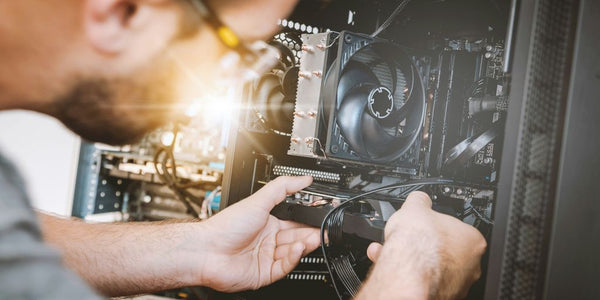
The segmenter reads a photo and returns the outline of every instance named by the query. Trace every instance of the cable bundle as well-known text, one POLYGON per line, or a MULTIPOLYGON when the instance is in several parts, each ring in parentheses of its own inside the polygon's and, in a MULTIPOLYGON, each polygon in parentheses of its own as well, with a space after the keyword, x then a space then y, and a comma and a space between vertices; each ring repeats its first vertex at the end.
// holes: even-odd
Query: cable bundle
POLYGON ((160 180, 172 190, 177 198, 186 206, 187 212, 197 218, 201 215, 194 207, 192 203, 200 204, 203 201, 191 193, 188 189, 198 186, 198 183, 192 182, 184 182, 177 174, 177 168, 173 150, 178 134, 178 127, 176 124, 173 133, 173 140, 169 146, 158 146, 153 158, 156 173, 160 180))
MULTIPOLYGON (((365 197, 372 194, 399 189, 403 189, 396 200, 374 200, 382 201, 403 203, 410 192, 419 190, 426 186, 437 185, 456 185, 457 183, 451 180, 440 178, 428 178, 408 181, 401 183, 389 185, 374 189, 349 198, 336 207, 329 211, 322 222, 320 231, 321 235, 321 249, 323 253, 325 263, 332 278, 332 282, 339 299, 344 299, 344 295, 338 286, 338 282, 340 282, 349 296, 354 297, 357 293, 362 283, 354 269, 351 260, 352 254, 340 247, 343 243, 343 221, 345 212, 353 204, 365 197), (329 239, 329 243, 325 244, 325 235, 326 231, 329 239)), ((472 212, 477 216, 481 215, 476 212, 472 212)), ((486 217, 486 221, 491 222, 486 217)))

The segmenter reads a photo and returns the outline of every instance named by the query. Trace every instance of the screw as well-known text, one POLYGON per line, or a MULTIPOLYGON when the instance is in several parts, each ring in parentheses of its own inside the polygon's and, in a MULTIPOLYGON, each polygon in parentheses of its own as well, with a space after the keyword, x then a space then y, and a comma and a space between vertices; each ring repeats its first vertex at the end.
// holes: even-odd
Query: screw
POLYGON ((304 52, 311 52, 311 54, 314 50, 315 49, 311 46, 307 45, 302 45, 301 51, 302 50, 304 52))
POLYGON ((306 116, 306 113, 302 111, 297 111, 299 112, 294 112, 294 114, 296 117, 303 118, 306 116))
POLYGON ((337 153, 339 151, 339 147, 337 145, 333 145, 331 148, 331 152, 333 153, 337 153))

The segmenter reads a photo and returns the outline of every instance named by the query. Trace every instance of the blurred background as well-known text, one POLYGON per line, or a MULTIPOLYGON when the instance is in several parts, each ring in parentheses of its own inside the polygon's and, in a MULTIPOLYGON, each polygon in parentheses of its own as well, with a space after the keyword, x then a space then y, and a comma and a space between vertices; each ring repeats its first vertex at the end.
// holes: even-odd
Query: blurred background
POLYGON ((21 111, 8 111, 0 113, 0 153, 14 163, 25 180, 32 205, 37 209, 61 215, 67 216, 71 214, 72 201, 80 142, 80 138, 75 135, 53 118, 33 112, 21 111))

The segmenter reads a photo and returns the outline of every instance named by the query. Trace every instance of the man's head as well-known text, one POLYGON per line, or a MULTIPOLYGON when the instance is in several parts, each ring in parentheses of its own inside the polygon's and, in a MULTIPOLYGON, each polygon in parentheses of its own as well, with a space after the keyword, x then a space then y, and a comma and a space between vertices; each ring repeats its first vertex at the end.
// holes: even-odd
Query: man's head
MULTIPOLYGON (((89 140, 115 144, 127 143, 135 140, 149 130, 161 125, 178 114, 187 103, 211 88, 215 74, 219 73, 217 62, 226 50, 214 33, 195 12, 188 0, 21 0, 0 2, 0 63, 4 66, 0 71, 0 109, 18 108, 35 110, 53 115, 74 131, 89 140)), ((276 30, 275 23, 291 11, 296 0, 210 0, 206 2, 222 20, 244 39, 249 41, 266 38, 276 30)))

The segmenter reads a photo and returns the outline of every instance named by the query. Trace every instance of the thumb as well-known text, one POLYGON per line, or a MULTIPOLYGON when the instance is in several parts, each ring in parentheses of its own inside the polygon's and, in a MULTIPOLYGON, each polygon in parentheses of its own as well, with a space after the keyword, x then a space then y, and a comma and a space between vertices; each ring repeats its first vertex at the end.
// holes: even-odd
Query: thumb
POLYGON ((432 207, 432 202, 428 194, 425 193, 420 191, 414 191, 416 192, 411 192, 406 199, 401 208, 401 210, 408 209, 421 209, 425 208, 429 211, 432 207))
POLYGON ((312 177, 308 176, 296 177, 281 176, 270 182, 252 196, 253 204, 264 208, 270 211, 273 207, 283 201, 287 195, 295 193, 308 186, 312 183, 312 177))
POLYGON ((379 257, 380 254, 383 246, 380 243, 374 242, 372 243, 371 243, 367 249, 367 255, 369 259, 373 262, 376 262, 379 257))

